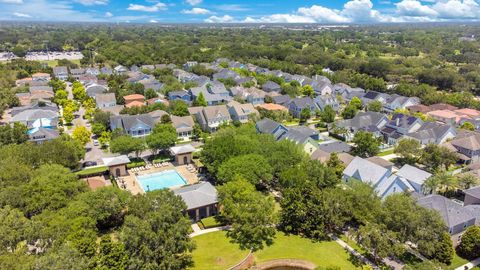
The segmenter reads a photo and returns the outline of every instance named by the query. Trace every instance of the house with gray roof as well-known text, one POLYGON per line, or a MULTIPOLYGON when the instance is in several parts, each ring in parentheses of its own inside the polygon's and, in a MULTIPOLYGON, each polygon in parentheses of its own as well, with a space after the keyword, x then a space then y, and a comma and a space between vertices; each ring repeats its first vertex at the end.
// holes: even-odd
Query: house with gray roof
POLYGON ((229 101, 233 99, 229 95, 227 96, 218 94, 214 94, 208 91, 209 90, 205 87, 194 87, 190 89, 189 88, 189 93, 191 96, 193 101, 195 101, 200 95, 200 93, 202 93, 206 101, 208 106, 212 106, 221 104, 229 101))
POLYGON ((314 153, 318 148, 318 143, 312 138, 312 133, 304 129, 301 129, 289 128, 287 132, 281 137, 281 139, 288 140, 298 145, 302 145, 303 146, 303 150, 310 155, 314 153))
POLYGON ((187 207, 187 213, 191 220, 198 221, 204 218, 216 215, 218 211, 218 200, 217 191, 214 186, 207 182, 201 182, 196 184, 182 187, 172 191, 178 196, 180 196, 185 203, 187 207))
POLYGON ((18 113, 10 119, 9 123, 15 123, 17 122, 27 126, 28 129, 38 128, 42 127, 47 128, 56 129, 58 122, 58 112, 50 110, 44 110, 40 108, 30 109, 22 111, 18 113))
POLYGON ((219 80, 234 79, 234 80, 240 78, 240 75, 234 71, 229 69, 223 69, 213 75, 213 80, 219 80))
POLYGON ((268 81, 262 85, 262 90, 266 92, 281 92, 281 86, 275 82, 271 81, 268 81))
POLYGON ((476 221, 476 215, 470 211, 467 207, 465 207, 460 204, 440 195, 428 195, 417 200, 417 203, 421 206, 438 212, 444 221, 447 227, 448 232, 454 237, 452 240, 458 239, 457 235, 458 236, 465 231, 467 227, 475 225, 476 221))
POLYGON ((412 116, 401 114, 395 114, 389 122, 381 130, 382 136, 383 134, 384 139, 388 144, 393 145, 395 144, 406 134, 414 132, 420 129, 424 122, 419 118, 412 116))
POLYGON ((208 84, 212 82, 209 77, 205 76, 201 75, 203 76, 198 76, 198 77, 193 79, 191 82, 193 82, 197 84, 197 87, 206 87, 207 85, 208 84))
POLYGON ((331 132, 336 133, 341 136, 342 136, 348 141, 352 140, 355 134, 359 131, 368 131, 372 133, 377 136, 381 136, 380 130, 387 124, 388 120, 385 114, 374 112, 369 111, 367 112, 359 112, 354 118, 350 119, 341 120, 330 126, 331 132), (341 129, 343 133, 338 133, 341 129))
POLYGON ((300 118, 302 110, 307 109, 309 109, 312 116, 315 115, 316 111, 318 108, 315 103, 313 99, 309 97, 302 97, 298 98, 295 98, 290 101, 287 105, 287 107, 291 115, 297 118, 300 118))
POLYGON ((124 75, 128 73, 126 72, 130 71, 125 66, 119 65, 117 66, 113 69, 113 71, 114 73, 120 75, 124 75))
POLYGON ((370 185, 375 188, 378 186, 389 177, 390 177, 391 173, 389 170, 365 159, 359 157, 355 157, 343 172, 343 177, 344 181, 348 182, 352 179, 354 179, 370 185))
POLYGON ((94 98, 97 94, 101 94, 106 92, 108 91, 108 87, 107 86, 94 83, 95 84, 91 84, 87 86, 86 87, 86 91, 88 96, 94 98))
POLYGON ((362 98, 365 93, 365 90, 360 88, 353 88, 346 84, 342 83, 338 83, 338 84, 333 85, 333 90, 335 95, 341 95, 344 100, 349 101, 355 96, 362 98))
POLYGON ((274 96, 272 97, 273 103, 284 106, 288 106, 288 102, 289 104, 292 99, 289 95, 277 95, 279 96, 274 96))
POLYGON ((172 91, 168 93, 168 99, 173 101, 174 100, 181 100, 189 104, 192 102, 192 98, 189 92, 187 91, 182 90, 180 91, 172 91))
POLYGON ((257 116, 259 116, 259 113, 254 107, 251 103, 246 103, 242 104, 234 100, 227 103, 227 107, 233 121, 238 121, 242 123, 247 123, 252 115, 257 116))
POLYGON ((101 74, 100 70, 98 68, 92 67, 90 67, 85 69, 85 73, 86 75, 97 76, 101 74))
POLYGON ((110 126, 111 130, 119 129, 123 130, 127 134, 133 137, 143 137, 149 135, 155 125, 155 122, 152 116, 148 114, 142 114, 138 115, 126 115, 110 116, 110 126))
POLYGON ((185 140, 191 138, 193 134, 194 126, 195 124, 193 119, 191 115, 181 117, 173 115, 171 115, 171 118, 172 124, 175 128, 177 133, 177 137, 180 139, 185 140))
POLYGON ((464 191, 465 194, 464 203, 465 206, 472 205, 480 205, 480 186, 475 186, 477 187, 473 187, 464 191))
POLYGON ((112 69, 107 67, 103 67, 100 69, 100 73, 103 74, 108 75, 112 75, 113 73, 112 69))
POLYGON ((70 75, 74 78, 78 80, 83 76, 85 75, 85 69, 81 68, 76 68, 74 69, 70 69, 70 75))
POLYGON ((11 116, 15 116, 20 113, 24 111, 38 109, 43 110, 47 110, 52 111, 58 113, 59 111, 59 107, 58 109, 57 105, 50 101, 34 101, 30 104, 25 106, 13 107, 10 112, 11 116))
POLYGON ((255 106, 256 105, 264 104, 264 100, 267 93, 255 87, 246 88, 241 86, 237 86, 230 89, 231 94, 235 97, 240 99, 255 106))
POLYGON ((319 144, 319 149, 328 153, 334 153, 332 152, 341 153, 348 153, 352 150, 352 146, 342 141, 338 141, 332 140, 334 141, 329 141, 323 142, 319 144))
POLYGON ((447 140, 455 138, 457 133, 454 127, 450 126, 451 125, 442 124, 434 122, 425 122, 417 131, 410 133, 405 134, 404 137, 414 139, 418 141, 423 145, 431 143, 436 144, 441 144, 446 142, 447 140))
POLYGON ((405 192, 409 193, 424 194, 423 185, 426 180, 432 176, 431 174, 416 167, 406 164, 399 171, 392 175, 386 180, 378 186, 376 190, 379 196, 383 198, 389 195, 396 193, 400 193, 405 192))
POLYGON ((58 67, 53 67, 53 72, 55 77, 60 80, 65 81, 67 80, 69 75, 68 70, 69 69, 65 66, 56 66, 58 67))
POLYGON ((229 124, 232 120, 230 114, 226 105, 215 105, 217 106, 199 107, 190 107, 189 110, 190 114, 196 118, 201 127, 204 131, 213 132, 217 130, 223 124, 229 124))
POLYGON ((331 95, 333 92, 333 87, 329 81, 315 80, 312 81, 311 85, 314 91, 317 95, 331 95))
POLYGON ((224 84, 218 81, 213 81, 215 82, 211 82, 206 85, 208 92, 212 94, 222 96, 220 97, 228 98, 230 97, 230 93, 226 88, 224 84))
POLYGON ((319 109, 323 111, 324 110, 326 106, 331 106, 333 110, 337 112, 340 108, 340 104, 339 104, 338 100, 335 95, 327 94, 323 95, 320 95, 316 97, 315 97, 314 101, 319 109))
POLYGON ((278 140, 284 136, 288 131, 287 127, 277 122, 267 118, 265 118, 261 120, 256 122, 256 129, 258 133, 269 134, 273 135, 276 140, 278 140))
POLYGON ((451 150, 455 151, 460 160, 465 163, 474 163, 480 161, 480 133, 474 132, 461 132, 456 138, 445 143, 443 145, 451 150))
POLYGON ((396 94, 392 94, 387 98, 383 108, 386 112, 392 112, 398 109, 405 109, 408 107, 420 104, 420 99, 416 97, 406 97, 396 94))
POLYGON ((50 141, 59 137, 59 131, 55 129, 51 128, 41 127, 37 127, 30 130, 28 131, 29 141, 35 143, 40 144, 47 141, 50 141))
POLYGON ((106 108, 112 107, 116 106, 116 98, 115 93, 104 93, 102 94, 96 94, 95 96, 95 100, 97 108, 101 109, 106 108))
POLYGON ((382 103, 383 104, 385 104, 390 97, 388 94, 378 92, 374 91, 369 91, 365 93, 361 99, 363 103, 363 105, 367 105, 372 102, 374 101, 378 101, 382 103))

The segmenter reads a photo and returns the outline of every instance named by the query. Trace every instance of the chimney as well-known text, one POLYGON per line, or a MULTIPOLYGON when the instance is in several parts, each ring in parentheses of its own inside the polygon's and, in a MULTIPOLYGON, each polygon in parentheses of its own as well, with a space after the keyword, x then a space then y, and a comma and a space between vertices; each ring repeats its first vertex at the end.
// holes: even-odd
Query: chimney
POLYGON ((400 118, 401 117, 397 117, 396 120, 396 126, 399 126, 400 118))

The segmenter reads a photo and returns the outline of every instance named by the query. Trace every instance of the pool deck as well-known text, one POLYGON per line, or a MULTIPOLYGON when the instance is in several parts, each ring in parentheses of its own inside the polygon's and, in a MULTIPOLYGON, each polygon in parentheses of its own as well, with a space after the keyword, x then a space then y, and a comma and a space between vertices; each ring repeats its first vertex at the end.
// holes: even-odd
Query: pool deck
POLYGON ((137 194, 141 194, 145 193, 142 188, 140 184, 136 179, 135 174, 142 175, 146 175, 164 171, 171 170, 175 170, 190 184, 196 184, 199 180, 196 172, 192 172, 188 171, 186 165, 179 166, 175 166, 169 162, 167 166, 163 166, 158 168, 152 166, 150 169, 137 172, 133 172, 132 170, 128 170, 129 175, 120 177, 125 182, 126 190, 130 192, 135 195, 137 194))

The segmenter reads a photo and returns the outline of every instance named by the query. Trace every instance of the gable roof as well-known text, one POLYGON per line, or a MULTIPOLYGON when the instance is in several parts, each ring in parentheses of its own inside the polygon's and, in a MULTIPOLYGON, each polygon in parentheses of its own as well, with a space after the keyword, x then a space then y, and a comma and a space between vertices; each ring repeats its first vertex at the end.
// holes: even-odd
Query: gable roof
POLYGON ((187 210, 190 210, 205 206, 214 204, 218 203, 217 192, 215 188, 208 182, 202 182, 197 184, 182 187, 178 189, 172 190, 175 194, 181 197, 187 206, 187 210))
POLYGON ((174 155, 184 154, 189 153, 191 153, 195 151, 195 148, 190 144, 183 144, 185 145, 174 146, 170 148, 170 152, 174 155))
POLYGON ((152 128, 155 125, 154 120, 151 115, 147 114, 141 114, 139 115, 125 115, 113 116, 111 117, 111 121, 113 124, 114 122, 116 127, 122 127, 126 130, 130 130, 132 127, 139 123, 143 124, 152 128))
POLYGON ((193 130, 194 125, 194 121, 191 115, 181 117, 172 115, 171 117, 172 125, 176 128, 177 132, 182 132, 189 131, 193 130))
POLYGON ((470 196, 480 199, 480 186, 476 186, 464 191, 464 193, 470 196))
POLYGON ((380 123, 382 119, 387 119, 385 115, 384 114, 370 111, 366 111, 368 112, 360 112, 353 118, 340 121, 337 122, 337 126, 342 127, 348 128, 348 127, 357 129, 366 128, 370 126, 376 126, 380 123))
POLYGON ((310 108, 311 106, 315 106, 315 103, 312 98, 308 97, 302 97, 300 98, 295 98, 290 101, 289 105, 293 104, 295 107, 300 108, 310 108))
POLYGON ((429 173, 416 167, 412 166, 408 164, 405 164, 396 174, 401 177, 411 182, 421 185, 425 182, 425 180, 432 176, 433 175, 429 173))
POLYGON ((448 227, 451 228, 457 225, 462 224, 475 218, 475 217, 470 211, 459 204, 452 201, 440 195, 431 195, 418 199, 417 203, 422 206, 426 208, 434 210, 438 212, 444 220, 448 227))
POLYGON ((231 108, 235 113, 238 116, 243 116, 247 115, 247 116, 253 113, 254 114, 258 114, 258 111, 254 108, 253 104, 249 103, 242 104, 236 101, 230 101, 227 105, 227 107, 231 108))
POLYGON ((350 177, 357 179, 365 183, 371 184, 372 186, 376 186, 384 176, 390 172, 387 169, 380 166, 365 159, 359 157, 355 157, 350 164, 346 167, 344 171, 344 175, 350 177))
POLYGON ((377 156, 374 156, 367 158, 367 160, 378 165, 388 169, 394 166, 394 163, 391 162, 387 160, 377 156))
POLYGON ((129 158, 125 155, 119 155, 121 156, 113 157, 102 158, 104 165, 109 166, 113 166, 127 164, 131 162, 129 158))
POLYGON ((319 144, 319 149, 321 149, 326 152, 330 153, 335 152, 340 153, 345 152, 350 152, 352 147, 348 144, 342 141, 330 141, 332 142, 328 142, 319 144))
POLYGON ((115 93, 106 93, 104 94, 96 94, 95 96, 95 100, 97 104, 114 103, 116 103, 116 100, 115 93))

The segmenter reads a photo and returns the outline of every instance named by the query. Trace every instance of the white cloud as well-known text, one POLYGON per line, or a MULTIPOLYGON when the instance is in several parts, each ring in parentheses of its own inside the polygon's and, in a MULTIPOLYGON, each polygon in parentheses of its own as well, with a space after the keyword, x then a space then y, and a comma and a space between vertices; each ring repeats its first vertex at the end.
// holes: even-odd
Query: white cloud
POLYGON ((446 1, 439 1, 432 6, 435 11, 439 13, 439 18, 452 19, 479 19, 480 13, 480 8, 478 3, 474 0, 450 0, 446 1))
POLYGON ((404 16, 420 17, 425 16, 432 16, 436 17, 438 14, 435 10, 430 7, 431 6, 423 5, 420 1, 414 0, 404 0, 400 2, 395 4, 397 8, 397 14, 404 16))
POLYGON ((304 16, 312 18, 317 22, 333 22, 344 23, 350 21, 345 17, 339 14, 340 12, 336 10, 331 9, 316 5, 313 5, 313 6, 309 8, 303 7, 298 9, 298 13, 304 16))
POLYGON ((94 5, 107 5, 109 2, 109 0, 75 0, 75 2, 85 5, 89 6, 94 5))
POLYGON ((199 4, 202 3, 202 0, 186 0, 186 2, 190 5, 194 6, 199 4))
POLYGON ((183 10, 180 12, 184 14, 201 15, 211 14, 213 13, 209 10, 202 8, 193 8, 190 10, 183 10))
MULTIPOLYGON (((21 13, 26 14, 30 14, 35 20, 42 21, 76 21, 80 22, 91 21, 100 21, 105 20, 103 16, 98 17, 93 13, 76 10, 73 6, 72 2, 62 1, 36 0, 30 0, 28 1, 24 1, 21 7, 21 13)), ((0 18, 8 20, 14 20, 20 18, 12 14, 19 11, 19 7, 16 5, 2 5, 0 11, 0 18)))
POLYGON ((109 18, 113 17, 113 14, 110 12, 106 12, 105 15, 105 17, 109 18))
POLYGON ((154 19, 152 19, 148 22, 153 23, 158 23, 158 21, 154 19))
POLYGON ((160 10, 165 10, 167 9, 167 5, 161 2, 159 2, 154 5, 150 6, 149 6, 134 4, 129 4, 129 8, 128 6, 127 10, 135 11, 152 12, 156 12, 160 10))
POLYGON ((211 16, 208 18, 204 20, 204 22, 211 23, 229 23, 234 22, 234 18, 233 17, 228 15, 225 15, 221 17, 215 16, 211 16))
POLYGON ((15 17, 24 18, 31 18, 31 16, 27 14, 23 13, 14 12, 13 14, 15 17))
POLYGON ((215 8, 223 11, 231 11, 235 12, 240 11, 246 11, 250 10, 250 9, 241 5, 237 4, 222 4, 224 5, 219 5, 215 6, 215 8))
POLYGON ((0 3, 13 4, 23 4, 23 0, 0 0, 0 3))

